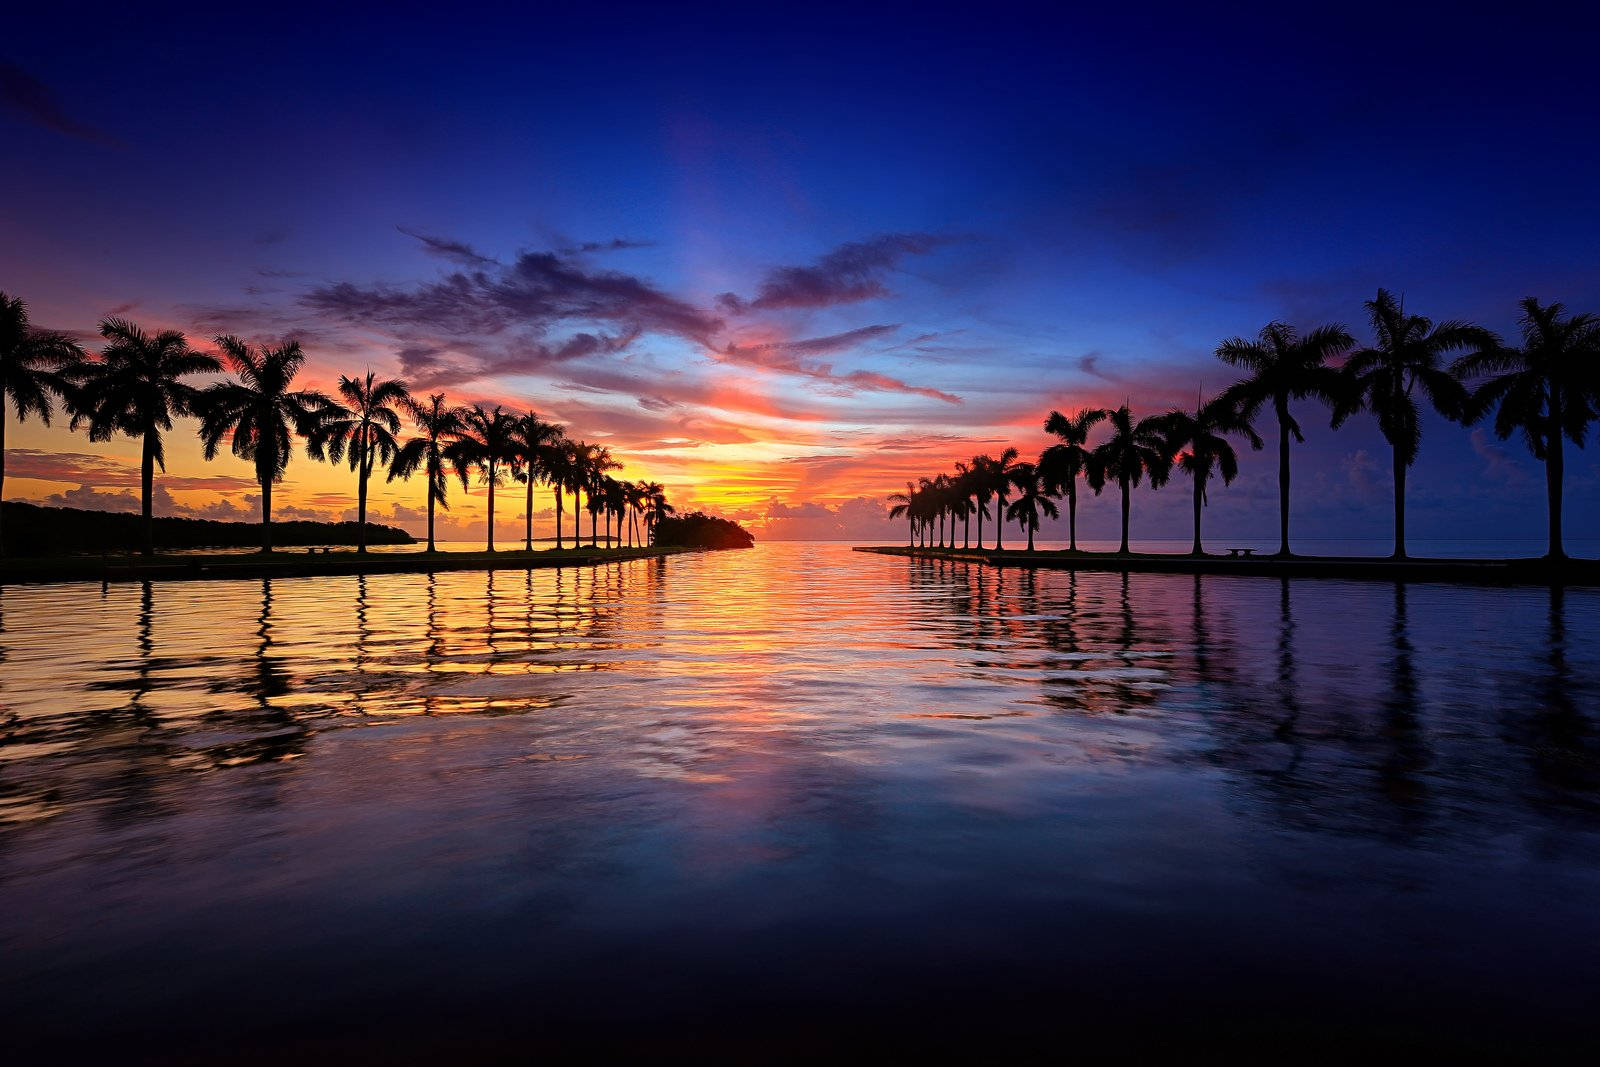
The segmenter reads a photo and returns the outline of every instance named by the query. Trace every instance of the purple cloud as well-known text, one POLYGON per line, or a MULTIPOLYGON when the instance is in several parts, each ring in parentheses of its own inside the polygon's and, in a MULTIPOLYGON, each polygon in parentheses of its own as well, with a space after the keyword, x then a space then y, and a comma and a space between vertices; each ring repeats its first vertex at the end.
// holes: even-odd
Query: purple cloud
POLYGON ((818 308, 854 303, 890 295, 881 275, 893 269, 905 256, 926 254, 950 239, 934 235, 911 233, 882 235, 868 240, 841 245, 811 265, 782 267, 771 271, 761 283, 754 298, 747 302, 731 292, 719 296, 719 304, 731 313, 759 310, 818 308))

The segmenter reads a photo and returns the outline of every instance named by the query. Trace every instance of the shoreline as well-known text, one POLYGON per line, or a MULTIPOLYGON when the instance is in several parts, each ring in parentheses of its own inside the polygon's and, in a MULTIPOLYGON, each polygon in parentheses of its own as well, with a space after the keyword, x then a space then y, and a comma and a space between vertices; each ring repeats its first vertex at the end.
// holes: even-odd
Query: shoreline
POLYGON ((1140 553, 1121 554, 1062 550, 1018 550, 914 548, 907 546, 853 546, 854 552, 922 559, 1044 569, 1118 573, 1156 573, 1291 578, 1319 578, 1421 582, 1426 581, 1485 585, 1600 586, 1600 560, 1570 559, 1557 563, 1541 558, 1509 559, 1458 559, 1418 558, 1406 559, 1309 556, 1282 558, 1271 556, 1238 557, 1140 553))
POLYGON ((0 585, 85 581, 190 580, 338 576, 369 574, 508 569, 519 570, 588 566, 668 556, 696 550, 676 547, 586 548, 576 549, 507 549, 494 552, 376 553, 359 554, 353 550, 324 553, 291 552, 224 554, 172 553, 152 556, 60 557, 19 558, 0 561, 0 585))

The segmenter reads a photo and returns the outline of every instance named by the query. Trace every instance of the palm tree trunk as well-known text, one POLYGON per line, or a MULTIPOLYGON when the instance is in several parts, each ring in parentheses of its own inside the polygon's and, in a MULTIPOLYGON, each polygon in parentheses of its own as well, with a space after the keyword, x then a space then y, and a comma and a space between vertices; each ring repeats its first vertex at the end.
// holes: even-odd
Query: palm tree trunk
POLYGON ((563 510, 564 495, 561 487, 557 485, 553 489, 555 505, 557 540, 556 549, 560 551, 563 547, 563 523, 564 519, 563 510))
POLYGON ((971 516, 969 511, 964 517, 963 544, 964 549, 970 548, 971 516))
POLYGON ((1028 535, 1027 542, 1027 551, 1031 553, 1035 551, 1034 544, 1034 536, 1035 526, 1029 521, 1026 525, 1028 535))
POLYGON ((1068 482, 1067 490, 1069 510, 1069 547, 1072 552, 1077 552, 1076 537, 1076 508, 1077 498, 1075 485, 1076 479, 1068 482))
POLYGON ((1405 515, 1405 491, 1406 465, 1402 462, 1401 453, 1396 446, 1393 457, 1394 501, 1394 532, 1395 537, 1393 559, 1407 559, 1405 515))
POLYGON ((575 548, 581 548, 581 505, 579 488, 575 487, 572 490, 574 498, 574 526, 573 539, 575 548))
POLYGON ((1130 485, 1127 477, 1119 478, 1121 490, 1121 542, 1120 553, 1126 556, 1129 552, 1130 485))
POLYGON ((5 551, 3 533, 3 487, 5 471, 5 437, 6 427, 5 398, 2 391, 0 391, 0 557, 4 557, 5 551))
POLYGON ((428 481, 427 508, 427 550, 430 554, 436 551, 435 532, 435 519, 436 497, 433 473, 429 471, 427 475, 428 481))
POLYGON ((1278 411, 1280 437, 1279 445, 1280 556, 1290 556, 1289 539, 1290 450, 1290 433, 1286 405, 1280 405, 1278 411))
MULTIPOLYGON (((597 512, 591 507, 590 511, 591 519, 591 548, 597 548, 597 512)), ((589 504, 593 505, 593 495, 591 491, 588 500, 589 504)))
MULTIPOLYGON (((143 436, 141 478, 141 512, 143 537, 142 552, 145 556, 153 555, 153 497, 154 445, 153 430, 148 428, 143 436)), ((270 538, 267 546, 270 551, 270 538)))
POLYGON ((1552 388, 1550 398, 1550 415, 1547 445, 1546 467, 1548 512, 1548 557, 1554 560, 1565 559, 1562 531, 1562 507, 1564 464, 1563 445, 1561 426, 1561 399, 1558 391, 1552 388))
POLYGON ((270 553, 272 549, 271 522, 271 507, 272 481, 271 477, 267 477, 260 480, 261 489, 262 537, 262 554, 270 553))
POLYGON ((996 553, 1003 550, 1002 541, 1003 535, 1005 508, 1005 498, 1003 493, 996 493, 997 506, 995 526, 996 530, 995 547, 996 553))
POLYGON ((1204 554, 1201 535, 1202 510, 1204 505, 1206 480, 1207 476, 1206 472, 1196 471, 1194 476, 1193 523, 1193 542, 1191 554, 1199 557, 1204 554))
POLYGON ((531 470, 527 482, 526 495, 525 518, 525 551, 532 552, 532 513, 534 480, 531 470))
POLYGON ((367 498, 370 463, 366 457, 362 457, 358 465, 358 541, 357 550, 358 554, 365 554, 367 545, 366 532, 367 498))
POLYGON ((983 503, 981 498, 974 497, 975 511, 977 519, 977 546, 978 550, 982 551, 982 532, 983 512, 982 507, 983 503))
POLYGON ((486 469, 488 480, 487 526, 487 541, 486 550, 490 553, 494 552, 494 528, 495 478, 496 472, 492 465, 486 469))

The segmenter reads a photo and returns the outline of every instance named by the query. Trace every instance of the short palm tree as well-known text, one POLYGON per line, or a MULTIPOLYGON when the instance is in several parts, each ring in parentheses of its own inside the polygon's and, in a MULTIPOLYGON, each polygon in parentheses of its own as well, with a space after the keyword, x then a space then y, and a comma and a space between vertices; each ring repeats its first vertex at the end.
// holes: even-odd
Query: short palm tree
POLYGON ((362 380, 341 376, 337 387, 345 405, 333 404, 324 412, 315 432, 308 439, 308 453, 312 458, 337 464, 347 456, 350 469, 358 475, 358 553, 366 553, 367 498, 370 475, 379 462, 389 464, 401 446, 395 437, 401 430, 400 410, 405 410, 411 399, 404 383, 398 380, 377 381, 370 369, 362 380))
POLYGON ((984 480, 996 499, 996 528, 995 551, 1003 551, 1003 534, 1004 522, 998 520, 1005 514, 1008 493, 1014 484, 1012 479, 1019 453, 1015 447, 1008 447, 986 467, 986 476, 984 480))
MULTIPOLYGON (((915 541, 917 490, 912 482, 907 481, 905 491, 891 494, 888 498, 891 504, 889 514, 890 520, 904 518, 908 521, 908 547, 915 547, 915 541)), ((980 548, 981 546, 981 519, 980 521, 980 548)))
POLYGON ((1303 444, 1304 433, 1290 411, 1290 402, 1313 397, 1336 405, 1344 392, 1345 381, 1329 362, 1354 346, 1354 339, 1342 325, 1319 326, 1303 336, 1290 325, 1275 321, 1262 329, 1255 341, 1237 337, 1224 341, 1215 351, 1221 361, 1248 371, 1250 376, 1234 384, 1222 395, 1245 417, 1252 420, 1263 406, 1271 404, 1279 426, 1279 482, 1280 556, 1289 556, 1290 435, 1303 444))
POLYGON ((1521 301, 1521 347, 1481 351, 1459 359, 1451 369, 1465 379, 1486 379, 1473 394, 1468 415, 1475 421, 1493 410, 1495 432, 1502 440, 1521 430, 1533 456, 1545 463, 1547 488, 1548 558, 1563 559, 1562 514, 1564 465, 1563 437, 1581 447, 1589 425, 1600 415, 1600 324, 1600 315, 1567 313, 1562 303, 1542 305, 1532 297, 1521 301))
POLYGON ((236 380, 209 386, 200 399, 201 426, 200 433, 206 460, 214 459, 225 439, 234 455, 251 463, 261 489, 262 553, 272 550, 271 526, 272 486, 282 479, 291 457, 293 435, 312 436, 318 431, 319 422, 334 406, 322 393, 290 388, 306 357, 296 340, 274 347, 253 347, 231 335, 222 335, 215 340, 236 380))
POLYGON ((486 551, 494 553, 495 489, 506 481, 516 457, 515 426, 517 419, 497 405, 491 412, 476 404, 461 410, 462 428, 448 449, 448 457, 464 488, 468 486, 471 473, 476 469, 480 482, 487 487, 487 528, 486 551))
MULTIPOLYGON (((5 470, 6 418, 5 404, 8 399, 16 411, 19 421, 26 421, 31 413, 48 426, 53 413, 55 396, 62 394, 69 387, 61 372, 81 362, 85 354, 80 346, 65 335, 57 332, 36 329, 31 326, 26 305, 22 300, 0 291, 0 496, 2 500, 5 470)), ((0 537, 0 555, 4 554, 3 537, 0 537)))
POLYGON ((1059 517, 1059 510, 1052 498, 1036 464, 1022 463, 1013 468, 1012 483, 1019 495, 1006 509, 1004 518, 1021 523, 1027 534, 1027 552, 1035 551, 1034 536, 1040 527, 1041 513, 1052 519, 1059 517))
POLYGON ((1391 446, 1394 489, 1394 559, 1406 559, 1405 486, 1407 469, 1417 458, 1422 431, 1419 392, 1442 416, 1457 421, 1464 419, 1470 398, 1468 391, 1448 369, 1444 359, 1452 352, 1464 356, 1498 350, 1500 341, 1484 328, 1452 320, 1436 324, 1423 316, 1405 314, 1402 301, 1389 291, 1379 288, 1375 299, 1365 302, 1375 335, 1374 345, 1354 353, 1342 367, 1347 389, 1334 411, 1333 425, 1336 429, 1356 410, 1369 410, 1377 416, 1380 431, 1391 446))
MULTIPOLYGON (((539 480, 550 482, 553 469, 558 465, 554 460, 554 454, 564 440, 562 427, 539 419, 534 412, 530 411, 517 419, 513 432, 515 473, 525 481, 526 490, 525 513, 525 551, 532 551, 532 519, 534 486, 539 480)), ((559 490, 557 498, 559 507, 559 490)))
POLYGON ((1261 450, 1263 442, 1250 423, 1226 397, 1217 397, 1208 402, 1198 402, 1194 412, 1175 410, 1163 417, 1163 430, 1166 435, 1168 455, 1175 455, 1177 465, 1192 476, 1193 484, 1193 556, 1204 555, 1201 534, 1202 509, 1207 503, 1207 485, 1213 472, 1220 473, 1225 486, 1231 484, 1238 474, 1237 455, 1228 437, 1234 435, 1246 437, 1252 449, 1261 450))
POLYGON ((1162 416, 1151 416, 1135 421, 1127 403, 1107 416, 1112 435, 1092 451, 1086 474, 1091 488, 1098 494, 1109 480, 1118 483, 1121 493, 1121 555, 1129 553, 1129 532, 1132 489, 1147 477, 1153 489, 1164 485, 1171 471, 1171 454, 1168 449, 1162 416))
POLYGON ((436 552, 435 531, 435 506, 447 509, 447 469, 450 463, 449 448, 463 428, 459 409, 445 404, 444 394, 432 394, 425 405, 411 398, 405 404, 407 413, 420 435, 412 438, 399 448, 391 463, 387 479, 408 478, 419 469, 423 471, 427 482, 427 552, 436 552))
POLYGON ((1069 523, 1069 549, 1077 551, 1076 533, 1077 480, 1086 470, 1091 451, 1087 446, 1087 439, 1094 426, 1110 415, 1105 409, 1084 408, 1069 416, 1053 410, 1045 421, 1044 430, 1060 439, 1059 443, 1049 446, 1041 456, 1039 464, 1047 488, 1058 495, 1064 492, 1067 500, 1069 523))
POLYGON ((86 423, 91 441, 106 441, 118 434, 141 438, 141 512, 143 523, 143 553, 153 553, 153 478, 156 465, 165 471, 164 432, 170 430, 175 416, 196 414, 201 392, 183 380, 191 375, 221 371, 221 363, 212 356, 192 350, 182 332, 169 330, 150 335, 126 319, 112 318, 100 323, 99 330, 106 343, 98 359, 83 360, 67 372, 73 384, 69 397, 73 430, 86 423))

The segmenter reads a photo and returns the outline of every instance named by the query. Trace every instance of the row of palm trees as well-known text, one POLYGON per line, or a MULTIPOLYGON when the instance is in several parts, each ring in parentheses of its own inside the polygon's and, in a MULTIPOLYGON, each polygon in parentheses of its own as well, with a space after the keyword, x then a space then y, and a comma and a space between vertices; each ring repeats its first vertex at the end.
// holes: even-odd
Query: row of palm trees
POLYGON ((1511 345, 1483 327, 1457 321, 1439 322, 1406 312, 1399 297, 1382 288, 1366 305, 1374 340, 1363 348, 1343 325, 1324 325, 1303 333, 1282 322, 1269 323, 1255 339, 1231 338, 1216 348, 1218 358, 1246 375, 1209 401, 1198 397, 1194 411, 1175 410, 1136 419, 1129 407, 1050 413, 1043 428, 1057 439, 1033 463, 1021 462, 1014 447, 995 457, 984 454, 890 496, 890 517, 907 520, 911 543, 954 548, 958 520, 966 548, 975 516, 979 549, 991 499, 996 502, 995 550, 1001 550, 1003 523, 1016 521, 1026 533, 1030 552, 1042 517, 1058 518, 1057 500, 1066 497, 1071 551, 1076 551, 1076 512, 1080 477, 1096 495, 1113 482, 1121 494, 1121 554, 1129 551, 1130 491, 1144 481, 1159 489, 1177 468, 1191 477, 1193 495, 1193 554, 1202 556, 1201 516, 1214 475, 1229 485, 1239 473, 1235 439, 1259 450, 1265 444, 1252 423, 1268 407, 1277 420, 1280 555, 1289 556, 1290 441, 1304 442, 1303 430, 1291 411, 1291 403, 1314 398, 1328 405, 1333 429, 1362 411, 1372 414, 1391 448, 1394 483, 1394 558, 1406 559, 1405 478, 1420 449, 1423 402, 1445 417, 1468 425, 1488 418, 1501 440, 1519 433, 1546 471, 1549 558, 1565 558, 1561 523, 1565 441, 1582 448, 1589 428, 1600 418, 1600 315, 1568 313, 1561 303, 1520 302, 1520 344, 1511 345), (1111 433, 1093 446, 1088 437, 1103 422, 1111 433))
POLYGON ((228 334, 215 339, 222 358, 194 349, 180 331, 150 333, 119 317, 99 323, 103 351, 93 356, 65 334, 31 328, 25 303, 0 292, 0 485, 3 489, 7 398, 21 420, 35 415, 48 425, 59 399, 74 430, 84 428, 93 442, 124 435, 141 442, 141 500, 145 554, 153 552, 152 492, 156 467, 165 470, 165 437, 178 417, 195 417, 207 461, 224 448, 251 464, 261 491, 262 552, 272 551, 272 489, 285 476, 295 437, 303 438, 310 458, 347 465, 357 478, 358 552, 366 552, 368 485, 380 471, 388 482, 422 473, 427 484, 427 551, 435 552, 435 509, 448 507, 448 484, 453 474, 465 488, 474 477, 487 489, 487 551, 494 552, 496 490, 514 481, 526 488, 524 550, 533 550, 534 488, 542 483, 554 493, 556 548, 563 548, 565 493, 572 494, 572 545, 581 545, 581 512, 590 513, 590 546, 599 544, 598 522, 604 515, 606 544, 649 543, 659 518, 674 512, 660 483, 623 481, 610 474, 621 466, 606 447, 568 438, 563 428, 533 414, 448 404, 443 393, 415 399, 400 380, 340 376, 336 398, 294 386, 306 358, 298 342, 256 347, 228 334), (201 388, 189 379, 226 370, 232 378, 201 388), (411 421, 415 434, 402 441, 403 419, 411 421))

